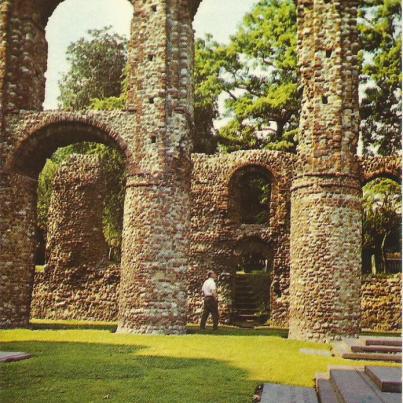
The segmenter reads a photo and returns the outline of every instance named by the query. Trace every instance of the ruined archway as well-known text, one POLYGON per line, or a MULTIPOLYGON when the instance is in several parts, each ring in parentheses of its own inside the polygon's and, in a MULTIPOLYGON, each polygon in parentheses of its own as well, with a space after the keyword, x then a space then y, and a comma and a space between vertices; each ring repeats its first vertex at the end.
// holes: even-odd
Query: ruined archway
POLYGON ((51 116, 43 122, 38 123, 26 133, 22 133, 13 153, 9 157, 6 165, 8 170, 36 179, 45 162, 58 148, 81 142, 94 142, 104 144, 118 149, 125 158, 128 163, 132 161, 128 146, 122 136, 106 125, 88 118, 76 117, 72 114, 58 114, 54 120, 51 116))
MULTIPOLYGON (((0 264, 7 269, 3 270, 5 287, 2 295, 3 311, 8 307, 12 308, 10 323, 5 320, 5 326, 25 326, 29 320, 34 271, 35 231, 36 227, 36 203, 37 177, 46 160, 57 148, 83 141, 93 141, 113 146, 119 150, 129 165, 131 156, 122 137, 107 125, 77 117, 76 118, 64 116, 64 121, 59 115, 59 120, 46 119, 33 126, 30 130, 22 132, 17 137, 22 139, 17 143, 6 164, 6 176, 10 190, 9 200, 16 200, 16 208, 5 201, 7 217, 12 221, 12 235, 4 244, 5 254, 1 255, 0 264), (7 272, 8 263, 12 258, 13 264, 7 272), (18 248, 19 253, 11 256, 12 251, 18 248)), ((85 194, 97 184, 96 174, 97 168, 96 164, 90 161, 81 167, 78 160, 76 166, 78 178, 87 189, 80 195, 75 196, 77 183, 70 187, 66 181, 66 192, 73 191, 66 202, 74 204, 75 199, 81 202, 83 208, 89 208, 91 201, 85 194), (86 199, 87 203, 82 204, 86 199)), ((89 266, 98 264, 96 256, 79 262, 73 256, 76 249, 72 243, 67 263, 77 272, 80 265, 89 266)), ((80 237, 83 246, 76 245, 80 250, 87 243, 92 241, 91 234, 84 235, 80 237)), ((102 222, 102 218, 89 215, 93 223, 89 222, 87 228, 93 229, 97 221, 102 222)), ((84 223, 86 214, 81 211, 80 227, 85 227, 84 223)), ((69 232, 69 237, 74 237, 71 226, 67 225, 64 229, 69 232)), ((56 259, 54 266, 60 266, 58 261, 63 259, 63 252, 56 259)), ((96 189, 90 190, 90 196, 96 194, 96 189)), ((80 202, 74 208, 80 209, 80 202)), ((96 210, 102 209, 102 203, 96 210)), ((64 273, 61 272, 60 283, 64 273)), ((75 242, 69 239, 67 243, 75 242)))

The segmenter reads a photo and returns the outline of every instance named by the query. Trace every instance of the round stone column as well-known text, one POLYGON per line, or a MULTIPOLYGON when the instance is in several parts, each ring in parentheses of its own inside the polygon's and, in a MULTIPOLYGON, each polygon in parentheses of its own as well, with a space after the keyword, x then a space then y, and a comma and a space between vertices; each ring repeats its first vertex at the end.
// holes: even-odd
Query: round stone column
POLYGON ((27 327, 29 323, 31 298, 34 270, 35 230, 36 196, 37 182, 29 178, 15 174, 11 175, 0 171, 0 328, 6 328, 27 327))
POLYGON ((128 179, 125 203, 123 243, 123 253, 121 265, 122 271, 119 298, 119 332, 158 334, 184 334, 186 330, 186 278, 188 254, 189 224, 190 205, 189 200, 189 191, 174 183, 134 176, 128 179))
POLYGON ((352 336, 359 333, 360 326, 361 232, 362 219, 361 212, 361 188, 358 178, 358 164, 356 155, 359 131, 357 52, 359 47, 357 28, 357 18, 358 0, 298 0, 298 43, 299 63, 303 93, 297 163, 292 188, 291 211, 291 265, 289 338, 326 341, 341 336, 352 336))
POLYGON ((294 339, 328 341, 339 336, 354 336, 360 333, 361 248, 361 186, 356 178, 348 176, 303 176, 295 179, 292 190, 291 235, 291 272, 289 337, 294 339))

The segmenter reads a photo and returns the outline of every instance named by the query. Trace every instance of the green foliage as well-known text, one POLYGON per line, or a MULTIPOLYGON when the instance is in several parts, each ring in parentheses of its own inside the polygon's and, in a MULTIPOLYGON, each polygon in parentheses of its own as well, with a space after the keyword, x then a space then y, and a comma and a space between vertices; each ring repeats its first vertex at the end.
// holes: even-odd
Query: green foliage
POLYGON ((53 180, 56 174, 59 167, 58 163, 48 159, 42 171, 39 176, 38 182, 38 186, 37 219, 37 225, 41 230, 46 231, 47 227, 48 217, 48 213, 53 186, 53 180))
POLYGON ((207 99, 206 104, 213 112, 212 116, 218 117, 218 98, 221 93, 226 94, 224 117, 229 121, 217 132, 221 151, 233 151, 243 149, 265 148, 290 151, 295 151, 301 95, 298 86, 296 43, 296 8, 293 0, 261 0, 245 17, 242 24, 228 45, 220 45, 208 36, 205 41, 198 40, 196 63, 196 98, 207 99))
POLYGON ((402 74, 401 51, 402 44, 401 33, 401 0, 367 0, 362 2, 359 27, 363 50, 361 54, 362 65, 361 82, 367 85, 361 104, 362 128, 362 135, 365 153, 377 153, 387 155, 399 152, 401 148, 401 133, 402 129, 401 120, 401 96, 402 74))
POLYGON ((124 75, 127 62, 127 39, 115 33, 109 33, 111 27, 103 27, 105 28, 88 31, 89 38, 82 38, 70 45, 67 50, 67 59, 70 64, 70 71, 64 75, 59 83, 60 90, 59 103, 60 107, 67 110, 75 110, 88 109, 91 104, 91 100, 96 98, 101 99, 112 97, 119 97, 122 92, 124 84, 124 75))
POLYGON ((376 179, 367 184, 363 189, 363 248, 375 256, 375 268, 376 272, 386 272, 387 268, 386 263, 386 251, 388 247, 391 252, 401 251, 401 186, 393 180, 385 179, 376 179))
POLYGON ((124 109, 126 101, 125 97, 121 96, 122 97, 109 97, 104 99, 94 98, 91 101, 89 108, 92 110, 120 110, 124 109))
MULTIPOLYGON (((211 36, 198 43, 196 70, 196 98, 206 99, 210 114, 203 114, 202 125, 196 125, 197 133, 200 137, 207 136, 218 137, 219 149, 223 151, 263 148, 295 152, 296 148, 301 99, 297 63, 296 5, 294 0, 260 0, 245 17, 242 24, 228 45, 222 45, 212 40, 211 36), (226 118, 225 125, 216 132, 208 121, 214 118, 226 118), (218 107, 218 99, 224 93, 226 97, 223 113, 218 107)), ((401 8, 399 0, 361 0, 359 31, 364 50, 361 54, 361 83, 362 89, 361 114, 363 121, 361 129, 365 153, 393 154, 401 149, 401 8)))

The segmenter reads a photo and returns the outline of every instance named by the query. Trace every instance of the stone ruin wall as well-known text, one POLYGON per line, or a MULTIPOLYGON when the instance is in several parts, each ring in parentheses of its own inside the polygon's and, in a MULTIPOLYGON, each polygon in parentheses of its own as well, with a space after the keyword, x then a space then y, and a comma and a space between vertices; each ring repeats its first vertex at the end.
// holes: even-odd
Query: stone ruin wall
POLYGON ((402 329, 402 318, 401 314, 402 300, 401 292, 402 290, 402 274, 385 277, 372 275, 363 277, 362 282, 361 293, 361 325, 363 329, 372 329, 382 331, 397 331, 402 329))
POLYGON ((290 192, 293 164, 295 156, 291 154, 272 151, 241 151, 236 153, 210 156, 198 154, 193 154, 192 199, 192 225, 188 287, 189 319, 195 322, 199 320, 202 303, 200 288, 208 270, 213 270, 220 274, 224 271, 231 274, 219 281, 222 285, 220 307, 222 321, 229 321, 232 309, 232 295, 234 276, 241 247, 244 242, 253 241, 263 241, 272 254, 273 266, 270 281, 271 285, 270 300, 272 325, 286 326, 288 319, 289 257, 289 214, 290 192), (272 178, 272 187, 270 205, 269 225, 249 224, 240 224, 231 212, 231 180, 238 171, 251 166, 260 167, 268 172, 272 178))
MULTIPOLYGON (((289 220, 290 184, 295 155, 268 151, 244 151, 235 153, 211 156, 193 153, 192 205, 192 224, 190 258, 188 277, 188 322, 198 323, 202 309, 201 286, 207 270, 215 270, 219 276, 219 288, 221 323, 227 323, 231 320, 233 293, 233 283, 239 248, 243 241, 261 239, 273 252, 273 267, 270 282, 270 325, 284 327, 288 325, 290 263, 289 258, 289 220), (269 226, 237 223, 231 213, 231 179, 238 171, 249 166, 259 166, 271 172, 274 184, 271 197, 269 226), (223 272, 229 273, 229 276, 222 276, 223 272)), ((119 266, 105 264, 106 248, 101 226, 103 184, 101 171, 97 162, 87 157, 75 156, 62 168, 57 177, 50 218, 51 226, 48 245, 50 253, 49 266, 45 273, 36 273, 31 317, 55 319, 117 320, 117 295, 120 278, 119 266), (77 261, 84 263, 87 255, 94 264, 81 264, 72 270, 71 258, 79 250, 82 257, 77 261), (92 205, 93 215, 82 214, 92 205), (61 231, 57 231, 57 221, 65 228, 61 231), (87 186, 81 183, 90 180, 93 185, 87 186), (71 282, 71 273, 79 274, 71 282), (69 205, 65 205, 67 199, 71 201, 69 205), (59 273, 56 277, 51 270, 59 273), (60 246, 52 249, 52 244, 60 246)), ((396 330, 401 328, 400 312, 401 302, 401 275, 386 278, 370 276, 362 278, 362 328, 382 330, 396 330)), ((398 158, 386 157, 362 161, 362 179, 385 173, 400 177, 400 162, 398 158), (376 167, 375 171, 368 167, 376 167)))
POLYGON ((34 318, 95 320, 110 321, 117 320, 118 306, 118 288, 120 280, 120 265, 108 263, 108 247, 105 241, 102 222, 106 184, 100 161, 94 156, 72 155, 59 169, 53 182, 53 190, 49 210, 47 243, 48 261, 44 272, 35 274, 35 281, 31 314, 34 318))

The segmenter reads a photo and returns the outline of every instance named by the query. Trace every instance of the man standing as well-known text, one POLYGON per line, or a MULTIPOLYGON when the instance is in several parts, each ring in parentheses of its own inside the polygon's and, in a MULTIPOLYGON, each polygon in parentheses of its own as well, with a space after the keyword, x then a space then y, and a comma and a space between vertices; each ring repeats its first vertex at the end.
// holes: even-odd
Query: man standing
POLYGON ((218 305, 216 284, 215 281, 217 277, 215 271, 209 271, 207 280, 203 283, 202 290, 204 298, 204 304, 203 311, 200 324, 200 330, 205 330, 206 322, 210 313, 211 313, 213 321, 213 330, 217 330, 218 326, 219 313, 218 312, 218 305))

